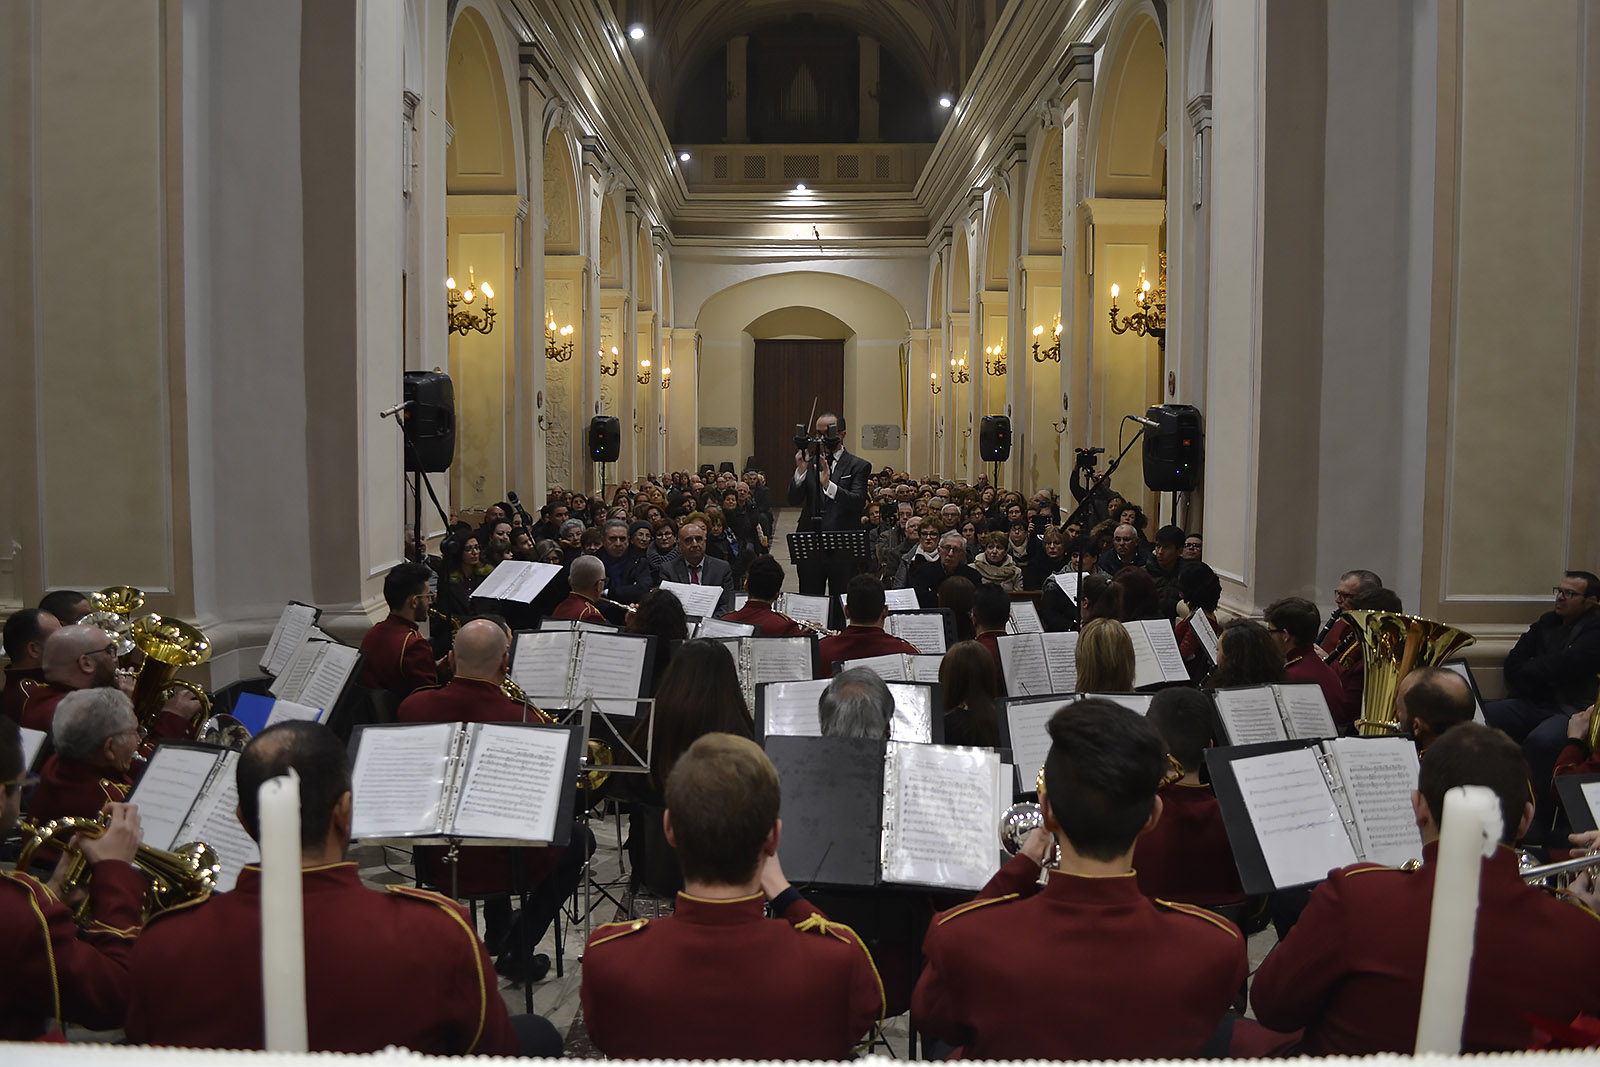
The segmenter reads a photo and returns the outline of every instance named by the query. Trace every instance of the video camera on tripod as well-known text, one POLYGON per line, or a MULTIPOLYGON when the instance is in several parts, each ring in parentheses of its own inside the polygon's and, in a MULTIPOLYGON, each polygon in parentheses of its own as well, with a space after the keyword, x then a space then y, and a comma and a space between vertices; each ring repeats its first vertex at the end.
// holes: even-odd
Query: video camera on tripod
POLYGON ((1097 464, 1097 455, 1106 452, 1104 447, 1075 448, 1076 459, 1075 464, 1076 469, 1085 470, 1093 470, 1097 464))

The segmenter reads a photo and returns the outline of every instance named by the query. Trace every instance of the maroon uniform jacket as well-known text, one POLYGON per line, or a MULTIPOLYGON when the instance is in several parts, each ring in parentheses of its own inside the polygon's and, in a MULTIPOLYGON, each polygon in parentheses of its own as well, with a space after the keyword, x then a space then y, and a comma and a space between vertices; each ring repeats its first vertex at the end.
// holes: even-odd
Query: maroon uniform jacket
POLYGON ((999 871, 975 900, 935 916, 924 943, 925 967, 913 996, 912 1019, 922 1032, 963 1047, 967 1058, 1031 1059, 1182 1058, 1197 1055, 1231 1004, 1249 969, 1245 942, 1235 926, 1202 909, 1150 900, 1141 893, 1132 874, 1094 878, 1054 872, 1043 890, 1036 890, 1037 864, 1020 854, 999 871))
POLYGON ((1179 784, 1162 790, 1163 810, 1155 827, 1138 839, 1133 860, 1137 884, 1146 896, 1212 908, 1245 899, 1219 807, 1212 790, 1208 786, 1179 784))
POLYGON ((609 623, 608 619, 603 615, 593 601, 575 592, 569 594, 555 609, 549 617, 560 620, 574 620, 598 623, 609 623))
POLYGON ((93 921, 81 938, 70 909, 29 875, 8 871, 0 874, 0 946, 4 946, 5 967, 0 967, 0 1040, 31 1041, 66 1020, 100 1030, 121 1026, 129 992, 128 965, 140 921, 145 880, 130 864, 109 860, 96 864, 89 889, 93 921))
POLYGON ((20 726, 49 732, 51 728, 55 709, 59 701, 74 690, 48 682, 43 682, 27 691, 22 708, 20 726))
POLYGON ((99 814, 107 802, 125 802, 133 784, 123 775, 106 776, 103 771, 88 764, 73 760, 64 760, 57 754, 51 754, 40 769, 40 782, 30 801, 28 817, 37 824, 65 816, 91 818, 99 814))
POLYGON ((1000 688, 1000 692, 1004 692, 1004 671, 997 640, 998 636, 1002 635, 1004 631, 987 631, 976 635, 975 640, 987 650, 992 658, 995 670, 995 679, 1000 688))
POLYGON ((422 637, 416 623, 391 614, 370 629, 363 639, 360 647, 363 654, 361 684, 371 689, 387 690, 402 700, 419 687, 437 684, 436 666, 428 641, 422 637))
POLYGON ((1342 677, 1316 654, 1312 645, 1292 650, 1289 654, 1286 663, 1286 671, 1292 683, 1315 683, 1321 688, 1335 724, 1343 726, 1353 721, 1359 712, 1359 703, 1353 712, 1347 703, 1342 677))
POLYGON ((828 920, 814 906, 799 898, 785 909, 783 920, 768 920, 761 895, 716 902, 679 892, 674 916, 595 927, 584 956, 581 995, 584 1017, 595 1046, 612 1058, 755 1059, 841 1059, 882 1016, 883 990, 869 953, 851 928, 828 920))
POLYGON ((0 695, 0 713, 15 722, 21 723, 24 704, 30 691, 44 682, 42 669, 7 666, 5 670, 5 682, 3 691, 0 695))
POLYGON ((771 609, 768 603, 750 600, 744 607, 723 616, 724 620, 756 625, 759 635, 773 637, 805 635, 808 631, 792 619, 771 609))
MULTIPOLYGON (((1298 922, 1261 965, 1251 988, 1251 1000, 1261 1024, 1283 1032, 1304 1027, 1303 1053, 1352 1055, 1412 1051, 1415 1042, 1435 875, 1436 843, 1424 845, 1424 864, 1413 872, 1362 863, 1336 871, 1314 891, 1298 922)), ((1463 1053, 1530 1048, 1534 1033, 1523 1013, 1568 1023, 1579 1013, 1600 1014, 1600 985, 1583 978, 1579 961, 1600 959, 1600 919, 1586 909, 1554 899, 1520 881, 1516 854, 1503 846, 1482 865, 1479 908, 1462 1043, 1463 1053)))
MULTIPOLYGON (((1175 624, 1174 631, 1180 654, 1192 680, 1198 682, 1204 679, 1214 665, 1209 654, 1195 630, 1191 618, 1186 617, 1175 624)), ((1207 619, 1211 624, 1213 633, 1219 629, 1215 616, 1210 612, 1205 612, 1207 619)))
MULTIPOLYGON (((303 870, 308 1042, 312 1051, 371 1052, 392 1044, 428 1054, 514 1055, 518 1047, 488 954, 460 907, 436 894, 397 885, 380 892, 362 886, 355 863, 340 863, 303 870)), ((264 1046, 260 933, 260 869, 252 864, 241 871, 235 890, 175 908, 153 919, 135 947, 131 969, 133 986, 125 1027, 129 1039, 140 1043, 257 1050, 264 1046)))
MULTIPOLYGON (((442 861, 446 846, 418 846, 414 849, 420 878, 445 892, 473 895, 507 891, 512 885, 511 862, 520 853, 524 863, 524 885, 531 890, 553 870, 563 850, 559 847, 512 848, 478 847, 461 849, 454 878, 442 861)), ((496 683, 457 675, 445 686, 419 689, 401 703, 396 714, 399 722, 470 722, 487 723, 524 721, 523 705, 507 697, 496 683)), ((548 716, 530 705, 527 722, 549 722, 548 716)))
MULTIPOLYGON (((1347 669, 1329 661, 1328 666, 1339 677, 1344 696, 1344 705, 1348 722, 1357 719, 1361 715, 1364 684, 1364 664, 1363 655, 1358 643, 1357 647, 1348 655, 1349 665, 1347 669)), ((1342 619, 1338 619, 1331 625, 1320 646, 1330 655, 1346 637, 1351 635, 1351 627, 1342 619)))
POLYGON ((916 647, 876 626, 865 626, 852 624, 836 635, 822 638, 819 644, 820 669, 822 677, 832 677, 838 665, 849 660, 885 655, 918 653, 916 647))

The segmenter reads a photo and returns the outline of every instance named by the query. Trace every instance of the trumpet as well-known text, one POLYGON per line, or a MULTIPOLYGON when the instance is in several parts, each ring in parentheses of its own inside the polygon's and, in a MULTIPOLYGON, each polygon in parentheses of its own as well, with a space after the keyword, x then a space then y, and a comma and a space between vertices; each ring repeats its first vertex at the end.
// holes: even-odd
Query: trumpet
POLYGON ((1531 885, 1543 885, 1548 888, 1560 888, 1571 882, 1571 876, 1600 867, 1600 852, 1590 852, 1583 855, 1573 857, 1567 860, 1540 865, 1529 865, 1525 863, 1521 866, 1520 875, 1523 881, 1531 885))
MULTIPOLYGON (((142 844, 138 849, 132 864, 149 880, 143 910, 145 919, 180 904, 204 898, 214 891, 220 870, 220 861, 209 845, 191 841, 170 852, 142 844)), ((26 869, 38 848, 47 845, 65 853, 70 857, 62 886, 62 897, 88 886, 92 872, 89 864, 72 840, 77 835, 93 838, 103 835, 109 824, 109 815, 95 818, 62 817, 38 826, 24 819, 17 827, 24 841, 16 862, 17 869, 26 869)), ((80 925, 90 920, 88 896, 73 911, 80 925)))
MULTIPOLYGON (((1001 845, 1009 856, 1015 856, 1020 853, 1027 838, 1035 830, 1043 827, 1042 803, 1036 802, 1019 802, 1008 807, 1001 815, 999 827, 1001 845)), ((1046 869, 1056 869, 1060 862, 1060 843, 1053 841, 1041 865, 1046 869)), ((1043 765, 1036 779, 1036 793, 1041 801, 1046 796, 1043 765)))

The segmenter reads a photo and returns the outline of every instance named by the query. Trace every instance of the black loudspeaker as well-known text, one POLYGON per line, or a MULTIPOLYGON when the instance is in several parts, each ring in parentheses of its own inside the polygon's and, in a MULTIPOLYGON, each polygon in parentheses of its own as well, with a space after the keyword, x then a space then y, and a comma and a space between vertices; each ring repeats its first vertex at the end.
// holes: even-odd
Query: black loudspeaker
POLYGON ((1198 487, 1203 455, 1203 435, 1200 412, 1192 405, 1169 404, 1149 407, 1145 416, 1160 425, 1145 429, 1143 456, 1143 475, 1146 486, 1155 492, 1191 491, 1198 487))
POLYGON ((406 471, 440 472, 447 471, 453 462, 455 447, 455 421, 453 385, 448 375, 436 372, 408 371, 403 375, 403 399, 412 405, 405 410, 406 434, 410 447, 406 448, 406 471))
POLYGON ((983 462, 1004 462, 1009 459, 1011 448, 1011 423, 1008 416, 1000 415, 987 415, 982 417, 980 428, 980 454, 983 462))
POLYGON ((591 461, 601 463, 617 462, 620 450, 620 423, 616 416, 596 416, 591 419, 588 432, 588 447, 591 461))

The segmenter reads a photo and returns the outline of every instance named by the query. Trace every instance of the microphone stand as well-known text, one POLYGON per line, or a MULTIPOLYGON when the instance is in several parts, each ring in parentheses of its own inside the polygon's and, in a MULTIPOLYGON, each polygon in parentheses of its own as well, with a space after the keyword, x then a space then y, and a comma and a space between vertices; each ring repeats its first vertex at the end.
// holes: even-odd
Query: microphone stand
MULTIPOLYGON (((1096 485, 1104 484, 1109 481, 1130 449, 1137 443, 1146 429, 1142 426, 1133 438, 1129 440, 1116 457, 1108 466, 1104 475, 1096 485)), ((1091 489, 1073 512, 1062 524, 1063 528, 1075 521, 1079 521, 1079 514, 1089 507, 1092 511, 1093 490, 1091 489)), ((1133 417, 1125 416, 1124 421, 1133 417)))

